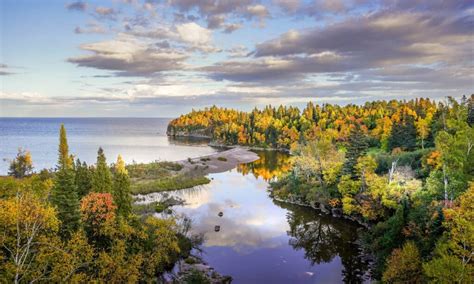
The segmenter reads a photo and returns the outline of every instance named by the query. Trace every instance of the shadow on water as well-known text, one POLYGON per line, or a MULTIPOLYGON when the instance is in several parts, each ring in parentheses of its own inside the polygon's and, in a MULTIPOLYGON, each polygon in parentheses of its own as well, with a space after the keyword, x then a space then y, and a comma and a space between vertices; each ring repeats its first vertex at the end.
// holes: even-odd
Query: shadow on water
POLYGON ((360 237, 362 228, 356 224, 343 219, 339 219, 326 215, 319 215, 316 210, 286 203, 274 201, 277 206, 288 210, 287 218, 290 229, 287 233, 290 236, 289 243, 295 250, 304 250, 305 258, 315 265, 331 262, 338 255, 343 265, 342 274, 342 280, 346 283, 361 283, 369 277, 368 273, 370 266, 369 262, 364 256, 362 249, 359 244, 360 237))

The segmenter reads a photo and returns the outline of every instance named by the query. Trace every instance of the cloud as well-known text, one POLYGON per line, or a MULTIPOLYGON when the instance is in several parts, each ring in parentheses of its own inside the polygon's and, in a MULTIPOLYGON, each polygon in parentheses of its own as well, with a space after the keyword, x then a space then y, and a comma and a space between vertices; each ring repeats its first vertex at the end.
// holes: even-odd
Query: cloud
POLYGON ((75 1, 77 2, 73 2, 66 5, 66 9, 67 9, 71 11, 85 11, 87 9, 88 5, 84 2, 80 1, 75 1))
POLYGON ((231 33, 241 28, 242 26, 241 24, 233 23, 231 24, 226 24, 224 29, 224 33, 230 34, 231 33))
POLYGON ((434 69, 439 68, 445 69, 449 66, 472 66, 472 62, 466 63, 465 58, 472 58, 472 46, 474 42, 471 29, 473 20, 466 16, 441 17, 437 14, 429 14, 417 12, 395 12, 382 11, 360 17, 352 17, 337 23, 322 27, 298 30, 291 30, 274 39, 257 44, 252 54, 254 58, 248 59, 224 61, 202 68, 203 72, 208 72, 210 77, 217 80, 245 81, 270 81, 290 79, 302 79, 311 74, 339 72, 360 72, 364 70, 376 70, 391 67, 395 65, 424 65, 434 69))
POLYGON ((16 74, 16 73, 11 71, 11 66, 9 66, 6 64, 0 63, 0 76, 4 76, 16 74))
POLYGON ((94 54, 70 58, 67 60, 80 66, 114 71, 117 76, 150 76, 165 71, 185 69, 184 61, 189 57, 185 54, 177 51, 163 50, 155 45, 138 40, 136 38, 122 34, 113 40, 81 45, 81 49, 91 52, 94 54))
POLYGON ((113 8, 107 7, 102 7, 98 6, 100 7, 96 7, 95 12, 100 15, 105 16, 109 15, 113 15, 117 13, 113 8))
POLYGON ((103 34, 107 32, 106 28, 101 25, 97 23, 88 23, 85 28, 84 28, 77 26, 74 30, 75 33, 78 34, 103 34))
POLYGON ((261 22, 270 16, 270 13, 266 7, 254 0, 239 0, 227 1, 205 0, 170 0, 168 3, 173 7, 184 13, 188 13, 196 11, 201 17, 207 20, 209 28, 213 29, 223 27, 227 18, 234 17, 238 18, 243 17, 249 19, 257 19, 261 22))
POLYGON ((208 28, 210 29, 214 29, 221 28, 223 25, 225 21, 225 16, 223 15, 213 15, 208 18, 208 28))

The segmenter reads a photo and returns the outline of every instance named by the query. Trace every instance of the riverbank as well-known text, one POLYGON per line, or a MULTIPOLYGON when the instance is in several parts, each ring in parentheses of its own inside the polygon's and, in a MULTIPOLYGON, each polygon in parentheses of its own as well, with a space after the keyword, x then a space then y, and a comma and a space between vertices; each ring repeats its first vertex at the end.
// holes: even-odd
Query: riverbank
POLYGON ((327 215, 330 215, 335 218, 341 218, 355 222, 361 226, 367 229, 370 229, 371 225, 367 223, 360 219, 344 214, 341 208, 327 208, 321 203, 310 204, 294 200, 278 198, 272 194, 270 194, 271 198, 279 202, 291 204, 311 208, 320 212, 327 215))

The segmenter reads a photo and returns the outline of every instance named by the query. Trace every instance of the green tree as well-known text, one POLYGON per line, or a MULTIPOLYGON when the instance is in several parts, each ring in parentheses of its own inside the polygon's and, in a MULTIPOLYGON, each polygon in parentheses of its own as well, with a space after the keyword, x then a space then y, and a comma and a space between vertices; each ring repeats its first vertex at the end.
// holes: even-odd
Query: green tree
POLYGON ((68 151, 66 132, 64 125, 61 124, 60 133, 59 156, 57 170, 54 180, 54 185, 51 192, 51 203, 56 206, 59 220, 61 221, 61 233, 64 238, 68 238, 72 233, 78 229, 80 220, 79 203, 79 199, 77 193, 77 188, 75 182, 75 177, 72 165, 72 161, 68 151))
POLYGON ((17 178, 23 178, 31 174, 33 169, 32 160, 30 152, 19 148, 18 151, 16 158, 10 162, 10 166, 9 169, 8 174, 17 178))
POLYGON ((357 172, 355 168, 358 158, 364 155, 368 147, 367 139, 359 125, 355 125, 351 130, 349 135, 346 156, 346 160, 343 167, 342 172, 345 175, 350 175, 353 179, 357 178, 357 172))
POLYGON ((75 183, 76 185, 79 198, 81 198, 86 195, 91 191, 92 187, 92 172, 89 168, 85 161, 81 163, 80 159, 76 159, 75 172, 75 183))
POLYGON ((402 118, 398 123, 394 123, 392 127, 391 134, 388 143, 389 149, 392 150, 396 148, 400 148, 404 150, 411 151, 416 149, 416 145, 417 129, 416 129, 413 116, 406 114, 404 114, 402 118))
POLYGON ((472 283, 474 275, 474 264, 473 260, 474 252, 474 183, 471 183, 469 190, 464 193, 459 199, 459 204, 453 208, 445 210, 446 221, 443 224, 447 230, 443 238, 439 241, 435 250, 435 257, 430 261, 422 266, 427 276, 437 283, 472 283))
POLYGON ((100 147, 98 151, 97 161, 95 170, 93 174, 92 183, 92 192, 112 193, 112 178, 110 170, 106 162, 106 158, 104 154, 103 149, 100 147))
POLYGON ((114 201, 117 207, 118 214, 124 217, 128 217, 130 215, 132 207, 132 200, 130 192, 130 180, 126 169, 125 164, 121 156, 119 155, 116 162, 115 166, 113 188, 113 193, 114 201))

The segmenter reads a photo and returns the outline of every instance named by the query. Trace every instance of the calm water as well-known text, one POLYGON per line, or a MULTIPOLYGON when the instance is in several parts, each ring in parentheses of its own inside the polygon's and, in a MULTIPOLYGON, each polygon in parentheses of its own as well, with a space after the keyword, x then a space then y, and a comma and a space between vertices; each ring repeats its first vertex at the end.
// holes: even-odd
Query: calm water
MULTIPOLYGON (((233 277, 235 283, 355 283, 368 282, 365 276, 368 267, 357 244, 359 227, 351 222, 323 215, 318 215, 317 211, 307 208, 273 201, 268 195, 268 180, 279 175, 289 168, 287 155, 276 152, 259 152, 261 159, 251 164, 243 165, 229 172, 209 175, 212 180, 210 184, 201 187, 176 191, 171 194, 185 200, 187 205, 174 207, 175 214, 184 214, 192 219, 192 230, 205 236, 203 259, 219 272, 233 277), (220 231, 215 232, 215 225, 220 226, 220 231), (218 213, 223 211, 223 216, 219 218, 218 213)), ((161 199, 161 194, 151 194, 146 202, 161 199)))
MULTIPOLYGON (((367 265, 362 259, 358 245, 358 228, 355 224, 326 216, 319 216, 315 210, 275 202, 268 196, 268 181, 289 169, 288 156, 277 152, 259 152, 260 160, 253 163, 242 165, 229 172, 210 175, 211 183, 202 187, 178 191, 172 193, 186 200, 186 205, 173 208, 179 214, 185 214, 193 220, 193 231, 205 234, 203 258, 220 273, 230 275, 234 278, 234 283, 363 283, 367 265), (220 226, 220 232, 213 231, 216 225, 220 226), (224 212, 220 218, 218 212, 224 212)), ((216 151, 201 141, 179 141, 167 139, 165 131, 168 119, 91 118, 43 119, 32 118, 10 119, 0 118, 0 158, 13 158, 19 145, 31 151, 36 169, 53 167, 56 162, 59 124, 64 123, 67 129, 71 152, 90 163, 95 161, 97 148, 102 145, 110 162, 120 153, 128 161, 146 162, 156 160, 178 160, 207 154, 216 151)), ((0 174, 6 173, 8 164, 2 160, 0 174)), ((152 201, 154 196, 149 196, 148 201, 152 201)))
POLYGON ((114 161, 120 153, 126 162, 148 162, 156 160, 179 160, 211 153, 217 151, 201 141, 178 141, 169 139, 166 135, 166 128, 170 119, 162 118, 0 118, 0 174, 6 174, 8 167, 8 161, 3 160, 15 158, 18 146, 31 151, 35 169, 50 168, 55 166, 57 159, 57 150, 59 139, 59 125, 64 122, 67 132, 70 152, 88 163, 95 163, 98 147, 103 147, 109 163, 114 161))

